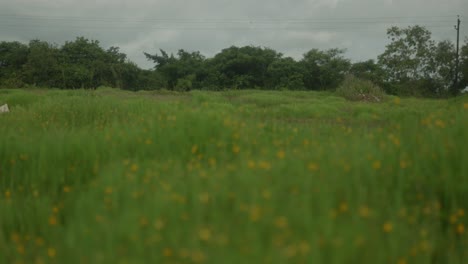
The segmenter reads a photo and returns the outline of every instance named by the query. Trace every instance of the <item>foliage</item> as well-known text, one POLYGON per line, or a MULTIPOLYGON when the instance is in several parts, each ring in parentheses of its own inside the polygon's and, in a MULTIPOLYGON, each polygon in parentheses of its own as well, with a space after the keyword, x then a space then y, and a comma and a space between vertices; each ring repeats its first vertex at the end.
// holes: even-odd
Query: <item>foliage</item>
POLYGON ((247 46, 241 47, 231 46, 209 58, 196 51, 179 50, 176 54, 171 54, 161 49, 155 53, 144 52, 146 58, 154 63, 154 68, 150 70, 141 69, 116 47, 102 48, 99 41, 79 37, 60 46, 39 40, 33 40, 27 45, 16 42, 0 42, 0 87, 55 87, 65 89, 92 88, 105 86, 131 90, 157 90, 164 89, 180 91, 203 90, 221 90, 232 89, 236 90, 255 89, 280 90, 326 90, 333 91, 341 85, 347 74, 351 74, 360 79, 372 82, 389 94, 404 96, 445 97, 468 85, 468 39, 461 48, 459 82, 455 83, 455 45, 446 39, 438 42, 432 39, 430 31, 422 26, 411 26, 406 28, 390 27, 387 32, 390 42, 383 53, 378 57, 378 61, 370 60, 352 63, 345 56, 344 50, 334 48, 326 50, 311 49, 297 60, 266 47, 247 46))
POLYGON ((276 60, 269 65, 267 71, 268 77, 268 81, 267 86, 273 89, 300 90, 305 90, 304 79, 304 70, 298 62, 288 56, 287 58, 281 58, 276 60))
POLYGON ((383 89, 371 82, 372 81, 357 78, 349 74, 345 79, 343 83, 336 89, 336 94, 345 98, 348 100, 355 101, 380 102, 384 101, 385 93, 383 89))
POLYGON ((17 76, 12 76, 18 74, 23 66, 28 60, 28 46, 17 42, 0 42, 0 81, 5 78, 11 78, 17 76))
POLYGON ((385 52, 378 57, 379 63, 386 74, 384 79, 387 84, 392 87, 392 91, 401 94, 412 95, 435 96, 444 94, 450 88, 453 83, 454 72, 455 50, 454 45, 448 41, 437 42, 431 39, 431 32, 425 28, 420 26, 412 26, 405 28, 391 27, 387 33, 388 37, 392 42, 386 46, 385 52))
MULTIPOLYGON (((117 47, 111 47, 105 51, 97 41, 79 37, 74 41, 68 41, 61 46, 38 40, 32 40, 27 46, 16 42, 0 42, 0 85, 8 87, 21 87, 25 85, 44 87, 54 87, 67 89, 88 88, 95 88, 102 85, 126 89, 136 89, 142 82, 143 71, 133 63, 127 61, 125 54, 121 53, 117 47)), ((147 84, 153 83, 146 79, 147 84)))
POLYGON ((460 57, 460 62, 461 60, 460 67, 460 74, 461 72, 460 79, 460 87, 458 88, 463 89, 464 87, 468 87, 468 37, 467 39, 466 37, 464 46, 461 48, 460 57))
POLYGON ((383 87, 384 85, 385 72, 382 68, 380 64, 377 63, 373 60, 368 60, 366 61, 353 63, 350 69, 349 73, 354 76, 360 79, 367 80, 368 80, 378 85, 383 87))
POLYGON ((392 41, 387 45, 384 53, 379 56, 379 62, 387 73, 387 81, 394 82, 402 82, 426 78, 429 78, 431 74, 432 53, 436 43, 431 38, 431 32, 420 26, 404 28, 392 27, 387 31, 388 38, 392 41))
POLYGON ((164 50, 160 50, 161 55, 156 54, 152 55, 147 53, 144 54, 148 59, 155 62, 155 69, 166 79, 169 89, 174 89, 191 90, 193 87, 200 88, 199 82, 196 82, 197 78, 199 80, 203 75, 203 64, 206 58, 198 52, 188 52, 182 49, 177 52, 177 57, 172 54, 168 55, 164 50))
POLYGON ((350 68, 351 64, 349 60, 344 58, 343 55, 345 51, 338 49, 332 49, 325 51, 321 51, 316 49, 312 49, 304 55, 303 59, 300 62, 304 69, 304 83, 307 89, 312 90, 323 90, 336 88, 343 80, 350 68))
POLYGON ((232 47, 223 50, 214 56, 210 63, 217 77, 217 84, 223 87, 229 87, 241 89, 246 89, 260 87, 266 87, 268 80, 268 66, 283 55, 271 49, 251 46, 239 47, 232 46, 232 47))

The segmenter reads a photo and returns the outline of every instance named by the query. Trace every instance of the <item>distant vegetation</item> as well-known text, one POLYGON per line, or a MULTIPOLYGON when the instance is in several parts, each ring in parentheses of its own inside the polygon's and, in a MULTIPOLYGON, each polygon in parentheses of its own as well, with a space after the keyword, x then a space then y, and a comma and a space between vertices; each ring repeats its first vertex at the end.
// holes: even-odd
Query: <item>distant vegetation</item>
POLYGON ((455 66, 455 48, 453 43, 449 41, 435 42, 431 37, 431 32, 420 25, 406 28, 391 27, 387 32, 390 42, 383 53, 375 60, 353 63, 344 56, 345 51, 338 49, 323 50, 312 49, 304 54, 300 60, 295 60, 269 48, 251 46, 226 48, 210 59, 197 52, 180 50, 175 54, 169 54, 164 50, 143 53, 155 64, 154 70, 144 70, 128 60, 118 47, 112 47, 106 50, 101 47, 99 42, 80 37, 61 46, 38 40, 32 40, 28 45, 17 42, 0 42, 0 86, 9 88, 35 86, 67 89, 86 88, 95 88, 101 86, 108 86, 131 90, 154 90, 163 89, 181 91, 188 91, 196 89, 209 90, 242 89, 293 90, 334 90, 341 85, 346 75, 353 74, 357 79, 367 80, 380 87, 388 94, 432 97, 445 96, 450 92, 455 93, 468 84, 468 38, 460 51, 460 81, 454 86, 455 66))

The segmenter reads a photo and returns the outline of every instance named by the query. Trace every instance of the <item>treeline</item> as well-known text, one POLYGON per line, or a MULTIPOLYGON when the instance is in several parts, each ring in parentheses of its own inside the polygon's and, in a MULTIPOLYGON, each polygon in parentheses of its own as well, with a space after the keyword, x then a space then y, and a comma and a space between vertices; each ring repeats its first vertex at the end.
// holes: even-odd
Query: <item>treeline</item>
POLYGON ((135 64, 127 60, 127 56, 119 51, 119 47, 111 47, 106 50, 101 47, 98 41, 78 37, 75 41, 69 41, 61 46, 38 40, 31 40, 28 45, 17 42, 0 42, 0 85, 4 87, 20 87, 29 86, 50 87, 66 89, 89 88, 95 88, 99 86, 108 86, 129 89, 140 86, 149 85, 152 73, 141 69, 135 64))
POLYGON ((330 90, 336 89, 348 75, 371 81, 391 94, 435 97, 457 92, 468 84, 468 38, 462 46, 460 54, 459 80, 455 83, 456 57, 455 45, 449 41, 438 42, 432 39, 430 31, 420 25, 406 28, 391 27, 387 33, 390 42, 383 53, 375 60, 353 63, 345 57, 345 51, 338 49, 321 50, 313 49, 305 53, 301 59, 295 60, 269 48, 251 46, 226 48, 210 59, 197 52, 180 50, 175 54, 169 54, 163 50, 155 53, 144 53, 155 65, 154 70, 144 70, 128 60, 125 54, 121 53, 118 47, 112 47, 106 50, 101 47, 98 41, 90 40, 80 37, 61 46, 37 40, 31 41, 28 45, 17 42, 0 42, 0 87, 21 87, 30 86, 51 87, 67 89, 86 88, 95 88, 99 86, 108 86, 131 90, 143 89, 147 90, 162 89, 185 91, 196 89, 218 90, 223 89, 247 89, 330 90))

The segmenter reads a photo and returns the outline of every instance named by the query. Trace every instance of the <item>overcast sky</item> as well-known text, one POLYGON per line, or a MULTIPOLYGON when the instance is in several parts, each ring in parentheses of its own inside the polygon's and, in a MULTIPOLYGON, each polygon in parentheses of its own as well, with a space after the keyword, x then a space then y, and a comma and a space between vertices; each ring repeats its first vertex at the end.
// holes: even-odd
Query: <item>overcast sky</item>
POLYGON ((198 51, 209 57, 232 45, 240 46, 251 45, 269 47, 297 59, 312 48, 325 49, 337 47, 347 49, 346 55, 354 61, 373 59, 384 50, 387 43, 386 29, 393 25, 404 27, 416 24, 425 26, 433 32, 433 36, 435 40, 449 39, 455 42, 456 34, 454 27, 457 14, 461 15, 461 41, 468 35, 468 0, 271 0, 267 1, 227 0, 82 0, 0 0, 0 41, 11 41, 16 40, 27 43, 30 39, 39 39, 60 44, 68 40, 73 40, 78 36, 99 40, 104 48, 117 45, 134 62, 144 68, 149 68, 154 65, 147 61, 142 52, 154 53, 161 49, 172 52, 182 49, 190 51, 198 51))

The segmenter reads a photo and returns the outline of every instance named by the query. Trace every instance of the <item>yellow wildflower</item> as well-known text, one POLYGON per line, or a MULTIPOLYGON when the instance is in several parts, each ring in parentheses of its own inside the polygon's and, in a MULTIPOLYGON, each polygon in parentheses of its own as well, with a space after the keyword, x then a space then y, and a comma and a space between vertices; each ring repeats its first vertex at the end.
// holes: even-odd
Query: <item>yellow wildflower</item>
POLYGON ((44 239, 40 237, 37 237, 35 240, 35 242, 36 246, 40 247, 44 245, 45 243, 44 239))
POLYGON ((50 247, 49 249, 48 247, 47 253, 50 258, 54 258, 56 256, 56 252, 55 248, 50 247))
POLYGON ((450 217, 449 222, 452 224, 456 224, 458 220, 458 218, 457 214, 452 214, 450 217))
POLYGON ((287 227, 288 226, 288 222, 286 217, 282 216, 280 217, 278 217, 275 221, 275 226, 278 228, 282 229, 287 227))
POLYGON ((113 192, 113 188, 111 186, 107 186, 109 187, 106 187, 104 192, 106 193, 104 194, 112 194, 113 192))
POLYGON ((64 186, 63 188, 63 192, 67 193, 71 192, 71 188, 68 186, 64 186))
POLYGON ((269 200, 271 197, 271 192, 268 190, 263 190, 262 192, 262 196, 265 200, 269 200))
POLYGON ((393 231, 393 224, 391 222, 387 222, 386 223, 385 222, 383 226, 383 230, 385 233, 389 233, 393 231))
POLYGON ((209 164, 214 167, 215 165, 216 167, 216 159, 214 158, 210 158, 209 160, 209 164))
POLYGON ((301 241, 298 245, 298 249, 301 255, 307 255, 310 251, 310 246, 308 242, 306 241, 301 241))
POLYGON ((465 228, 464 224, 461 223, 457 225, 456 229, 456 233, 460 235, 464 234, 465 232, 465 228))
POLYGON ((199 195, 199 199, 201 203, 205 204, 209 202, 210 200, 210 194, 205 192, 206 193, 202 193, 199 195))
POLYGON ((193 145, 191 150, 192 154, 195 154, 197 152, 198 148, 198 146, 197 145, 193 145))
POLYGON ((277 157, 280 159, 284 159, 285 157, 285 152, 282 150, 281 150, 277 152, 277 157))
POLYGON ((356 247, 360 247, 364 245, 366 241, 365 242, 365 238, 359 235, 360 236, 357 236, 354 240, 354 244, 356 247))
POLYGON ((19 234, 15 233, 14 233, 12 234, 11 235, 11 239, 13 242, 18 243, 21 241, 21 236, 19 234))
POLYGON ((408 263, 406 259, 404 258, 400 258, 397 262, 397 264, 407 264, 408 263))
POLYGON ((240 147, 236 145, 235 144, 232 148, 233 153, 237 154, 238 153, 240 152, 240 147))
POLYGON ((373 165, 371 166, 376 170, 382 169, 381 168, 382 166, 381 161, 374 161, 373 165))
POLYGON ((409 165, 407 161, 403 160, 400 160, 400 168, 402 169, 406 169, 408 166, 409 165))
POLYGON ((318 171, 319 167, 320 166, 316 163, 312 162, 308 164, 308 168, 310 171, 314 171, 312 172, 318 171))
POLYGON ((196 251, 192 252, 191 256, 191 260, 195 263, 201 263, 205 262, 206 258, 205 254, 202 252, 198 250, 199 251, 196 251))
POLYGON ((96 222, 100 223, 104 221, 104 217, 100 215, 96 215, 95 218, 96 222))
POLYGON ((190 251, 186 249, 184 249, 184 248, 179 251, 179 256, 183 259, 185 259, 189 257, 190 255, 190 251))
POLYGON ((369 217, 370 213, 370 211, 369 207, 365 206, 361 206, 359 210, 359 215, 364 218, 365 218, 369 217))
POLYGON ((18 245, 17 248, 17 252, 22 255, 25 253, 25 249, 24 245, 18 245))
POLYGON ((254 222, 258 221, 261 215, 261 212, 260 207, 256 206, 252 206, 250 209, 250 214, 249 212, 250 217, 250 220, 254 222))
POLYGON ((346 202, 342 202, 339 206, 339 210, 341 213, 345 213, 347 212, 349 208, 347 203, 346 202))
POLYGON ((148 226, 149 223, 147 218, 145 217, 141 217, 139 221, 139 223, 141 227, 145 227, 148 226))
POLYGON ((132 164, 131 169, 132 172, 134 172, 138 171, 139 168, 137 164, 132 164))
POLYGON ((422 252, 428 252, 430 249, 430 245, 428 241, 427 240, 423 240, 420 245, 420 248, 422 252))
POLYGON ((154 224, 154 226, 156 230, 160 230, 164 228, 165 224, 163 220, 159 219, 157 219, 154 224))
POLYGON ((436 120, 435 124, 437 127, 444 128, 446 125, 444 121, 440 120, 436 120))
POLYGON ((262 161, 258 163, 259 168, 266 170, 270 170, 272 166, 271 165, 270 163, 265 161, 262 161))
POLYGON ((203 241, 209 241, 211 237, 211 230, 207 228, 203 228, 199 230, 198 235, 199 239, 203 241))
POLYGON ((49 225, 53 226, 56 225, 57 225, 57 218, 54 216, 50 216, 48 220, 49 225))
POLYGON ((173 252, 171 248, 164 248, 163 251, 163 253, 162 251, 164 257, 171 257, 173 254, 173 252))
POLYGON ((295 257, 297 254, 298 249, 297 249, 296 245, 291 245, 289 246, 285 249, 284 254, 287 256, 285 257, 291 258, 295 257))

